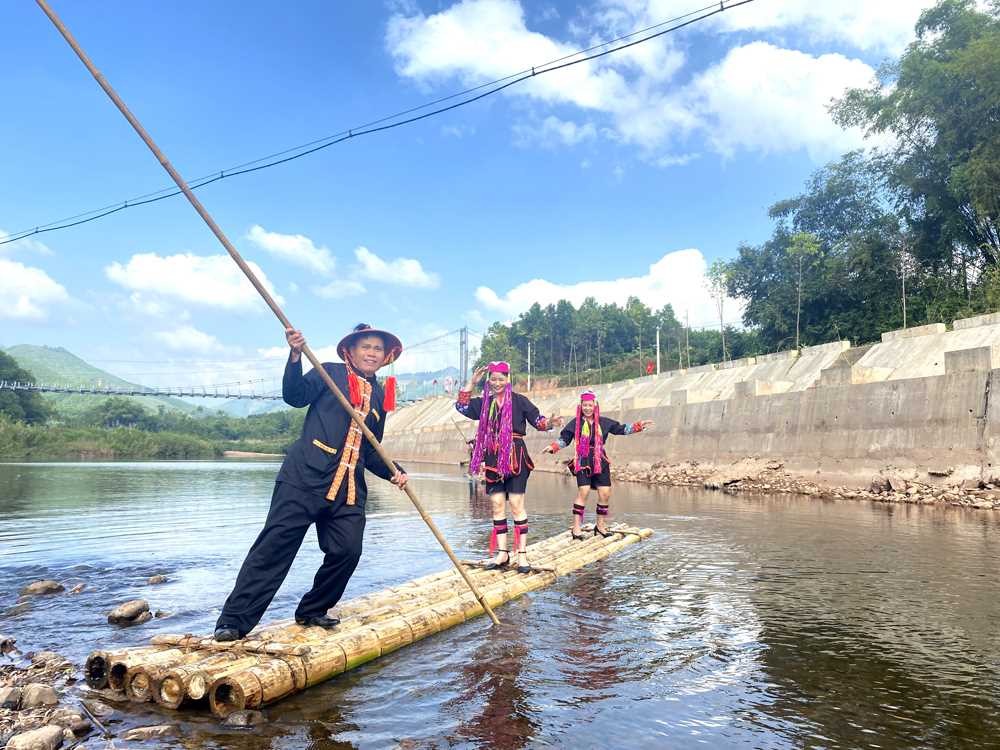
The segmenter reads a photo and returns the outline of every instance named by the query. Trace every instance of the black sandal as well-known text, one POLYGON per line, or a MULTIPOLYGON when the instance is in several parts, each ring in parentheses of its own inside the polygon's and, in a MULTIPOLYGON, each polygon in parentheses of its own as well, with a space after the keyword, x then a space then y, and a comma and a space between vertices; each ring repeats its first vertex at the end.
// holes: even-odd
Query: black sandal
POLYGON ((593 532, 593 536, 602 536, 603 538, 607 538, 615 535, 616 532, 611 531, 603 532, 595 525, 593 532))
POLYGON ((578 534, 574 533, 571 529, 571 535, 574 540, 581 541, 585 539, 586 535, 582 533, 578 534))
MULTIPOLYGON (((533 571, 530 565, 524 565, 518 564, 516 569, 519 574, 529 574, 533 571)), ((526 551, 521 551, 517 553, 520 560, 520 555, 526 555, 526 551)))
POLYGON ((509 565, 511 561, 511 556, 509 550, 498 550, 506 555, 506 559, 502 563, 498 563, 494 560, 492 560, 486 565, 484 567, 485 570, 493 570, 509 565))

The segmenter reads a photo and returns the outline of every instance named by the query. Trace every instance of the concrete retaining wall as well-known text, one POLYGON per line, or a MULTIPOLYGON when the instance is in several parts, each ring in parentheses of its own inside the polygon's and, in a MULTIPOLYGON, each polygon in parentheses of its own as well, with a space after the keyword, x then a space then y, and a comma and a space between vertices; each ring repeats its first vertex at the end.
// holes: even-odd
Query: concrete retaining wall
MULTIPOLYGON (((750 359, 699 372, 685 371, 597 387, 604 414, 623 421, 654 419, 658 427, 653 432, 611 439, 608 450, 613 462, 697 462, 722 464, 753 456, 781 459, 789 470, 821 480, 864 483, 885 466, 924 474, 928 468, 954 467, 951 480, 992 474, 1000 426, 1000 328, 988 315, 977 326, 956 320, 953 332, 929 325, 905 335, 890 335, 874 346, 851 349, 847 341, 805 349, 801 352, 750 359)), ((459 429, 472 438, 476 424, 455 412, 452 400, 438 397, 404 409, 390 418, 386 435, 387 446, 402 459, 455 462, 467 457, 459 429)), ((573 415, 579 388, 529 394, 545 414, 573 415)), ((557 469, 556 459, 540 454, 553 435, 530 434, 527 443, 539 469, 557 469)))

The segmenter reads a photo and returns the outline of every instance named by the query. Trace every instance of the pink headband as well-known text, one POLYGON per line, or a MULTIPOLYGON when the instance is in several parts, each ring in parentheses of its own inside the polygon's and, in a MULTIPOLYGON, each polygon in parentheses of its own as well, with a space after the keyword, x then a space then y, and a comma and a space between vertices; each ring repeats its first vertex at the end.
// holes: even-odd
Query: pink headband
POLYGON ((494 362, 490 362, 488 366, 488 373, 499 373, 509 375, 510 371, 510 364, 504 361, 498 361, 494 362))
POLYGON ((597 400, 596 394, 592 391, 589 390, 584 392, 580 396, 580 401, 583 402, 589 401, 596 402, 597 400))

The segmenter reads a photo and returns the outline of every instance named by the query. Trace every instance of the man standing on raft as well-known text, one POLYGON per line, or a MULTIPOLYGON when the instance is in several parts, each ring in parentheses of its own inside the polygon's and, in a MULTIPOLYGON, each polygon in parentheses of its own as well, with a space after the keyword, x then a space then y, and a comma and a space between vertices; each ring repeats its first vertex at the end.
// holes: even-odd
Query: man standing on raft
POLYGON ((573 521, 571 533, 574 539, 580 540, 584 538, 581 531, 587 499, 591 489, 597 489, 598 501, 596 508, 597 518, 593 535, 610 536, 606 526, 611 492, 610 462, 604 448, 606 438, 611 435, 629 435, 653 428, 653 420, 644 420, 624 425, 612 419, 601 416, 596 394, 589 389, 581 394, 575 418, 570 421, 561 432, 560 439, 543 449, 543 453, 553 454, 576 441, 576 455, 570 467, 577 480, 578 494, 573 505, 573 521))
MULTIPOLYGON (((408 479, 401 466, 387 467, 315 370, 303 376, 301 354, 305 341, 300 331, 286 329, 286 338, 291 349, 282 384, 283 399, 292 407, 309 407, 300 439, 290 448, 278 474, 266 523, 249 551, 216 624, 215 641, 238 641, 256 626, 287 574, 309 526, 315 523, 320 546, 326 555, 310 590, 301 600, 294 615, 298 625, 334 628, 340 621, 327 616, 327 611, 338 602, 361 557, 367 489, 364 474, 365 469, 403 489, 408 479)), ((327 363, 323 366, 381 442, 387 413, 395 408, 395 378, 387 380, 387 394, 374 376, 379 368, 398 359, 403 347, 397 336, 361 323, 338 343, 337 351, 344 363, 327 363)))

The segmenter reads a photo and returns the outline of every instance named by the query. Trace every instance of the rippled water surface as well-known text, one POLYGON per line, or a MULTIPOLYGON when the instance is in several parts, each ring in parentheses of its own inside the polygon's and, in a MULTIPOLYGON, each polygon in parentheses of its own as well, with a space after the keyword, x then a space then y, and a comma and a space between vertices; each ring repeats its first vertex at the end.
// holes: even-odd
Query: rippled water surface
MULTIPOLYGON (((133 706, 125 724, 183 720, 183 735, 160 746, 248 748, 452 747, 967 748, 1000 747, 1000 548, 997 516, 977 512, 775 497, 756 498, 618 484, 611 504, 617 520, 655 529, 653 538, 500 608, 500 629, 481 618, 417 643, 265 710, 270 723, 255 735, 223 730, 210 715, 133 706)), ((266 512, 277 463, 180 463, 0 464, 0 629, 26 649, 56 649, 79 663, 97 646, 138 644, 157 632, 208 632, 266 512), (129 630, 112 628, 104 618, 111 605, 138 596, 172 615, 129 630), (18 588, 40 577, 87 585, 83 593, 40 598, 18 606, 18 588), (148 588, 146 577, 166 572, 170 583, 148 588)), ((347 598, 444 568, 448 561, 403 494, 373 479, 364 557, 348 589, 347 598)), ((428 466, 411 475, 419 495, 458 552, 478 555, 489 531, 489 510, 455 471, 428 466)), ((573 487, 562 477, 535 474, 528 489, 532 536, 555 534, 567 527, 573 487)), ((311 533, 267 617, 288 617, 321 560, 311 533)))

